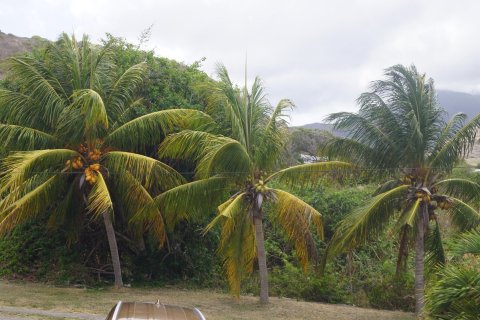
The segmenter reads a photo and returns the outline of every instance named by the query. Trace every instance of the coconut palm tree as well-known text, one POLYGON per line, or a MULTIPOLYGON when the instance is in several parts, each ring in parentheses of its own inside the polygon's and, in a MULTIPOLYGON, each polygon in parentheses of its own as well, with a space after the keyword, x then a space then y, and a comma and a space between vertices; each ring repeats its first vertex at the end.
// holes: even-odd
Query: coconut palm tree
POLYGON ((312 207, 292 194, 270 185, 274 180, 290 186, 315 181, 327 171, 343 169, 349 165, 341 162, 326 162, 301 165, 274 172, 278 167, 280 155, 285 143, 287 130, 286 113, 294 105, 288 100, 281 100, 276 107, 272 108, 265 96, 260 78, 256 78, 249 92, 246 84, 242 89, 233 85, 224 66, 220 66, 217 71, 221 81, 210 90, 210 106, 222 106, 230 127, 230 137, 206 132, 188 130, 168 136, 161 145, 159 152, 161 157, 175 159, 179 158, 192 159, 197 163, 195 175, 197 180, 172 189, 154 199, 160 209, 176 213, 176 218, 193 217, 211 212, 217 207, 218 216, 205 228, 209 230, 218 224, 222 225, 219 252, 224 259, 224 265, 231 290, 235 295, 239 295, 241 280, 252 271, 255 258, 258 259, 260 283, 260 303, 268 303, 268 284, 263 221, 266 217, 264 209, 267 202, 270 207, 268 218, 283 229, 288 239, 292 241, 302 266, 307 267, 309 261, 315 257, 315 246, 310 230, 311 226, 315 228, 319 236, 323 238, 323 227, 320 213, 312 207))
MULTIPOLYGON (((176 128, 209 118, 193 110, 174 109, 155 112, 139 117, 132 116, 133 112, 143 102, 134 94, 142 83, 147 70, 146 63, 135 64, 119 75, 112 61, 109 45, 101 47, 92 45, 86 36, 80 42, 64 33, 57 42, 51 44, 44 50, 33 55, 9 59, 8 65, 13 90, 0 89, 0 136, 5 152, 10 152, 3 160, 0 181, 0 233, 4 234, 20 223, 45 213, 49 213, 51 222, 69 225, 75 229, 79 229, 79 218, 86 212, 97 218, 103 218, 108 239, 115 277, 115 287, 122 286, 120 263, 112 220, 115 206, 132 215, 152 200, 150 195, 183 183, 183 177, 173 169, 159 161, 139 153, 148 146, 157 145, 166 134, 176 128)), ((157 209, 149 212, 148 221, 143 221, 156 236, 162 245, 165 238, 164 220, 157 209)), ((143 223, 137 223, 138 228, 145 228, 143 223)))
POLYGON ((433 81, 418 73, 414 66, 408 67, 397 65, 385 70, 386 79, 374 82, 371 92, 363 93, 358 100, 360 107, 359 113, 342 112, 329 115, 328 120, 334 123, 335 128, 348 132, 348 137, 333 139, 325 149, 329 156, 345 159, 368 168, 369 171, 393 177, 379 188, 369 203, 345 219, 336 231, 328 247, 328 258, 349 250, 374 237, 387 227, 392 219, 397 219, 396 227, 400 235, 398 270, 405 266, 409 238, 415 243, 415 283, 416 313, 420 314, 423 308, 424 288, 425 235, 432 241, 427 241, 428 261, 443 261, 444 257, 437 215, 441 213, 448 214, 454 224, 464 230, 477 226, 480 216, 471 203, 480 196, 480 185, 466 179, 446 177, 463 156, 469 152, 475 140, 476 131, 480 124, 480 114, 466 123, 466 116, 460 113, 445 121, 446 114, 437 103, 433 81))

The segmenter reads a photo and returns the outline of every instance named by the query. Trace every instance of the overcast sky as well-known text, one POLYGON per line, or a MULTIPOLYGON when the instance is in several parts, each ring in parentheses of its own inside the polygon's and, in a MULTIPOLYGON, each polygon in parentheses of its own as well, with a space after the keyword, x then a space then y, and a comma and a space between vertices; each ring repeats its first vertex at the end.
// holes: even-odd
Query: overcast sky
POLYGON ((344 110, 355 111, 355 98, 368 88, 369 81, 381 78, 383 69, 394 64, 415 64, 420 71, 435 79, 437 88, 476 93, 480 92, 480 1, 406 0, 351 1, 341 0, 295 1, 273 0, 242 1, 228 0, 70 0, 0 0, 0 31, 21 36, 37 35, 53 40, 63 31, 79 35, 86 33, 96 42, 108 32, 138 44, 138 37, 148 26, 153 25, 149 46, 159 55, 190 63, 205 57, 202 69, 213 76, 216 62, 224 63, 235 81, 242 83, 246 53, 248 57, 248 76, 259 75, 264 81, 269 93, 270 100, 274 105, 281 98, 291 98, 298 107, 292 114, 292 125, 319 122, 329 113, 344 110))

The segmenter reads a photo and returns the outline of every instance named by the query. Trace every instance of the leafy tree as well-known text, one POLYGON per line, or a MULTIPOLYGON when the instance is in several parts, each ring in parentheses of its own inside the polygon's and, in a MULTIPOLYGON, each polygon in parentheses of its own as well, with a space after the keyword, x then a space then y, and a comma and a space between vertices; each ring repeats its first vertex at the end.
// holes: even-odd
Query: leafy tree
POLYGON ((260 282, 260 301, 264 303, 268 302, 268 284, 263 223, 265 202, 271 207, 269 218, 271 222, 280 226, 294 246, 301 263, 306 268, 309 262, 316 254, 314 242, 310 232, 310 226, 314 227, 320 236, 323 236, 323 226, 320 212, 287 191, 268 187, 273 179, 289 185, 300 184, 317 180, 325 170, 342 169, 349 165, 339 162, 324 162, 292 167, 272 173, 276 168, 286 140, 286 112, 294 106, 290 100, 281 100, 274 109, 266 99, 260 78, 256 78, 250 90, 246 86, 239 88, 233 85, 225 68, 221 66, 217 69, 221 81, 210 89, 210 106, 221 106, 227 116, 231 129, 231 137, 199 131, 185 131, 168 136, 161 145, 159 153, 162 158, 176 158, 193 159, 197 162, 196 173, 196 181, 174 188, 157 197, 155 201, 161 210, 176 212, 178 218, 188 214, 191 217, 207 213, 217 206, 218 216, 205 228, 208 230, 221 223, 222 227, 219 252, 224 259, 224 265, 231 289, 234 294, 239 295, 241 280, 252 271, 255 257, 258 259, 260 282))
MULTIPOLYGON (((91 44, 86 36, 79 42, 74 38, 62 33, 58 41, 33 55, 10 59, 8 64, 11 79, 19 90, 0 89, 0 138, 4 145, 4 152, 12 151, 3 161, 0 179, 0 232, 4 234, 19 224, 45 213, 50 214, 50 224, 69 227, 73 238, 78 231, 85 213, 91 214, 91 218, 103 218, 112 258, 116 287, 122 286, 122 281, 119 256, 112 219, 119 212, 124 213, 128 219, 141 208, 152 201, 151 195, 185 182, 181 175, 164 163, 138 153, 150 145, 157 145, 168 132, 196 121, 208 121, 208 117, 195 110, 174 109, 155 112, 139 117, 135 117, 135 109, 142 105, 142 99, 137 97, 135 93, 142 84, 146 71, 146 63, 135 64, 119 74, 112 60, 112 51, 108 43, 102 47, 91 44)), ((165 239, 164 221, 158 210, 151 210, 146 221, 134 220, 132 227, 140 237, 146 226, 154 233, 162 246, 165 239)))
POLYGON ((330 156, 355 162, 370 170, 391 174, 393 179, 386 182, 377 190, 370 202, 345 219, 337 229, 328 247, 328 257, 348 251, 370 239, 374 239, 388 224, 391 219, 397 219, 396 229, 401 236, 397 269, 404 268, 410 239, 415 243, 415 281, 416 313, 421 314, 424 302, 424 280, 425 242, 428 250, 427 262, 445 262, 437 214, 442 213, 448 214, 454 224, 463 230, 476 226, 480 220, 480 216, 471 203, 480 197, 480 185, 463 178, 445 178, 462 156, 470 150, 475 140, 476 131, 480 124, 480 114, 465 124, 466 116, 460 113, 453 116, 447 123, 444 119, 446 113, 437 105, 433 81, 418 73, 414 66, 409 68, 397 65, 386 70, 386 79, 373 82, 372 91, 362 94, 358 100, 361 110, 357 113, 340 112, 330 115, 328 119, 334 123, 336 129, 346 130, 349 134, 347 138, 337 138, 330 142, 326 150, 330 156))

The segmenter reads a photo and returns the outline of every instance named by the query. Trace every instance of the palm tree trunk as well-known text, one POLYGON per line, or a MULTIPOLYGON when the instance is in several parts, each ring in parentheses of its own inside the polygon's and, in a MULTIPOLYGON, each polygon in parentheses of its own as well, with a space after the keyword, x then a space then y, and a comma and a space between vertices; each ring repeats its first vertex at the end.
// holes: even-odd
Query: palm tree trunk
POLYGON ((424 304, 424 288, 425 284, 424 279, 424 246, 425 224, 426 221, 425 216, 427 213, 427 208, 426 204, 422 204, 421 214, 417 222, 417 231, 415 239, 415 254, 416 252, 415 261, 415 312, 418 318, 422 316, 424 304))
POLYGON ((112 261, 114 272, 115 284, 115 288, 118 289, 123 287, 123 283, 121 271, 121 267, 119 258, 119 254, 117 244, 115 233, 112 222, 110 216, 107 212, 103 212, 103 217, 107 235, 112 261))
POLYGON ((254 224, 255 228, 256 242, 258 263, 259 267, 260 287, 260 303, 264 304, 268 303, 269 298, 268 289, 268 272, 266 262, 266 257, 264 241, 264 232, 263 227, 261 210, 255 209, 253 216, 254 224))

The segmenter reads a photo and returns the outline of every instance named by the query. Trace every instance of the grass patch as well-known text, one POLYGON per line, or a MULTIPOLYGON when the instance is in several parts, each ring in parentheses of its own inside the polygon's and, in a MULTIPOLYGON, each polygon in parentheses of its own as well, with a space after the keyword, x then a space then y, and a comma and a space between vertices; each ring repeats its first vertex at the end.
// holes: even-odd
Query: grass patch
POLYGON ((127 288, 117 291, 108 288, 90 289, 58 287, 35 283, 0 281, 0 305, 27 308, 35 308, 67 312, 77 312, 105 316, 113 305, 119 300, 128 301, 149 301, 153 302, 160 298, 163 303, 197 307, 202 311, 208 320, 234 320, 247 319, 251 320, 270 319, 295 319, 372 320, 388 319, 395 320, 413 320, 414 316, 410 313, 386 311, 358 308, 350 306, 306 302, 283 298, 271 298, 271 303, 266 306, 262 306, 257 303, 257 298, 252 296, 242 296, 240 300, 236 300, 223 293, 207 290, 187 290, 175 288, 127 288))

